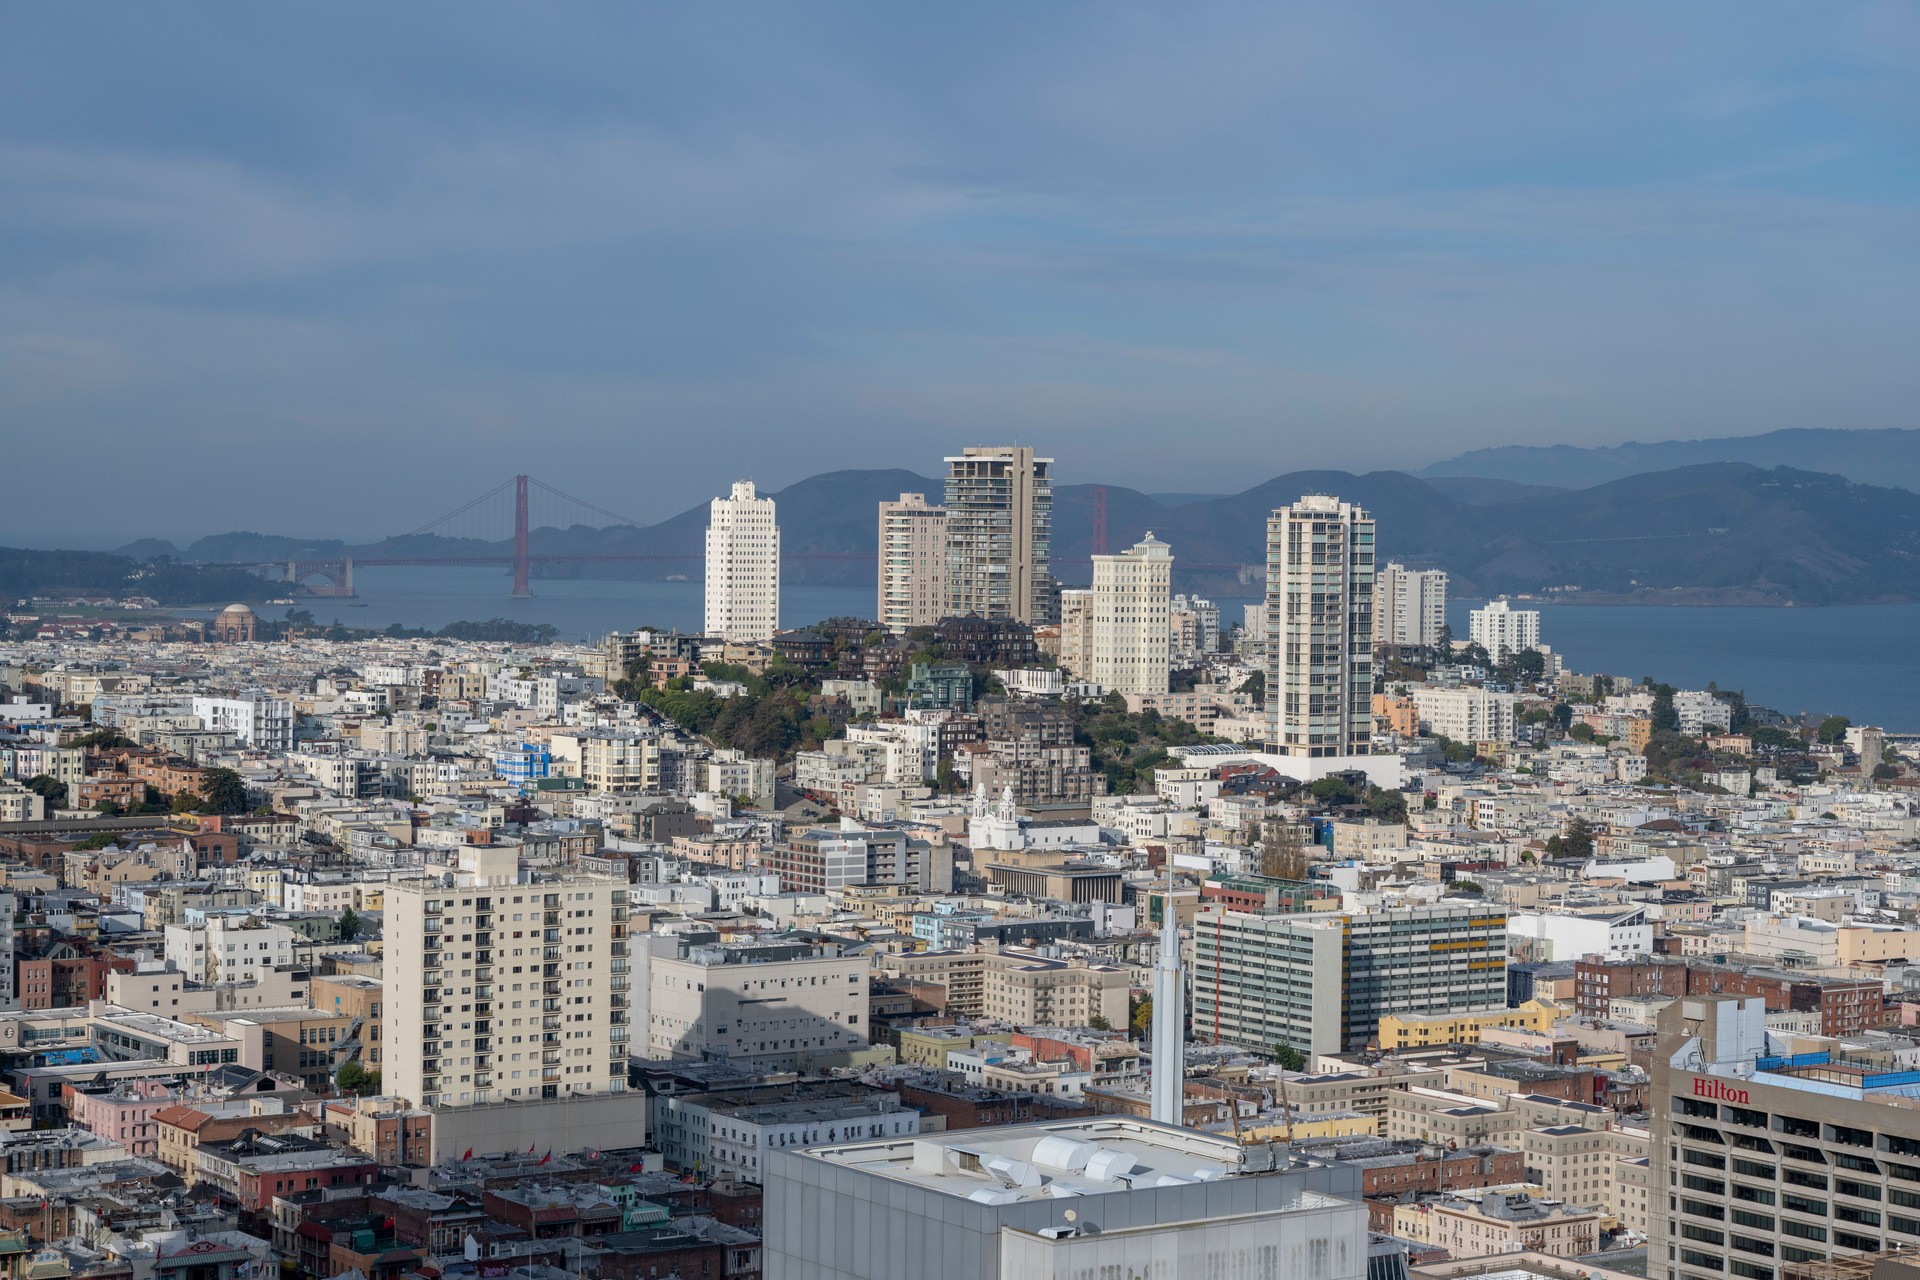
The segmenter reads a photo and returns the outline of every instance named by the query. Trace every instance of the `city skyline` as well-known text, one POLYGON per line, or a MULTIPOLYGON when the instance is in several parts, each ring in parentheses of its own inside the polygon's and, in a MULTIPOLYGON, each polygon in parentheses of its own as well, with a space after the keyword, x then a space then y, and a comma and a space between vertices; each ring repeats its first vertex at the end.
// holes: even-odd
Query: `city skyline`
POLYGON ((915 465, 956 436, 1042 441, 1059 457, 1101 457, 1101 482, 1186 491, 1244 468, 1420 466, 1482 445, 1717 436, 1790 426, 1903 426, 1914 378, 1900 335, 1913 303, 1913 17, 1897 8, 1849 4, 1809 14, 1725 7, 1596 14, 1338 7, 1172 14, 982 9, 938 20, 910 11, 760 9, 744 19, 624 13, 540 23, 495 7, 382 12, 377 54, 353 15, 134 13, 104 29, 59 8, 5 14, 9 274, 0 283, 0 414, 55 474, 59 440, 88 440, 86 518, 31 490, 15 502, 12 543, 184 535, 203 507, 177 495, 216 492, 232 527, 270 528, 318 509, 287 494, 316 488, 348 531, 415 500, 425 470, 459 494, 491 484, 503 453, 594 457, 606 506, 667 512, 726 485, 742 444, 769 490, 812 472, 821 441, 873 465, 915 465))

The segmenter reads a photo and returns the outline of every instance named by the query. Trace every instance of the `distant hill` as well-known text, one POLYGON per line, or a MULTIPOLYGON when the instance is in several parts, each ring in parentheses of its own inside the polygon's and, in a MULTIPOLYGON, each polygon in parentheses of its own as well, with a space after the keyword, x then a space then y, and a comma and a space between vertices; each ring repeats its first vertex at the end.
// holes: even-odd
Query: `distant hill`
MULTIPOLYGON (((1817 604, 1920 599, 1920 493, 1854 484, 1834 475, 1718 463, 1632 477, 1577 491, 1527 494, 1508 501, 1468 503, 1406 473, 1303 472, 1282 476, 1230 498, 1165 508, 1130 490, 1108 489, 1108 547, 1119 550, 1150 530, 1175 549, 1177 582, 1228 597, 1255 592, 1226 571, 1181 572, 1181 564, 1253 564, 1261 560, 1266 513, 1304 493, 1332 493, 1366 507, 1379 521, 1379 555, 1449 570, 1456 595, 1526 594, 1572 585, 1583 595, 1635 600, 1817 604)), ((1059 575, 1076 585, 1086 582, 1091 505, 1075 485, 1060 490, 1053 533, 1059 575)))
MULTIPOLYGON (((1364 506, 1378 518, 1380 555, 1449 570, 1457 596, 1516 594, 1577 586, 1582 597, 1654 602, 1847 603, 1920 599, 1920 494, 1905 489, 1869 486, 1808 470, 1715 463, 1640 474, 1570 491, 1511 481, 1424 480, 1402 472, 1309 471, 1279 476, 1234 495, 1163 502, 1137 490, 1106 485, 1108 548, 1119 551, 1151 530, 1176 552, 1176 588, 1241 600, 1260 593, 1258 577, 1239 568, 1261 564, 1268 512, 1307 493, 1331 493, 1364 506)), ((913 490, 938 500, 941 483, 904 470, 848 471, 818 475, 771 493, 778 504, 783 546, 788 552, 828 554, 788 563, 791 582, 850 584, 873 581, 877 502, 913 490)), ((534 530, 535 552, 652 556, 641 563, 544 566, 544 574, 649 578, 700 574, 708 504, 704 501, 645 528, 534 530)), ((221 560, 278 559, 289 555, 506 554, 508 545, 418 537, 357 546, 236 533, 194 543, 190 555, 218 549, 221 560)), ((1089 581, 1095 486, 1066 484, 1055 490, 1053 569, 1070 586, 1089 581)))
POLYGON ((176 563, 163 559, 143 560, 112 553, 65 550, 0 548, 0 602, 43 594, 58 596, 67 593, 152 597, 163 605, 178 606, 263 601, 282 589, 243 569, 214 569, 176 563))
POLYGON ((1759 435, 1585 448, 1567 445, 1499 447, 1472 451, 1429 467, 1420 473, 1423 478, 1468 477, 1580 489, 1638 474, 1709 463, 1739 462, 1765 468, 1785 467, 1840 475, 1860 483, 1920 490, 1920 429, 1849 430, 1811 428, 1781 430, 1759 435))

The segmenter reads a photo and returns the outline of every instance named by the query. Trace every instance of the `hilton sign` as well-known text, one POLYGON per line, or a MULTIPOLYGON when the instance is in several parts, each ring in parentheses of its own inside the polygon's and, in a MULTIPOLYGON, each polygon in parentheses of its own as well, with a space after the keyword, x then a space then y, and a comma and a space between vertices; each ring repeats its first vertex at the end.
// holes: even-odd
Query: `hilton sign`
POLYGON ((1750 1103, 1748 1090, 1729 1087, 1720 1080, 1696 1077, 1693 1081, 1693 1096, 1743 1105, 1750 1103))

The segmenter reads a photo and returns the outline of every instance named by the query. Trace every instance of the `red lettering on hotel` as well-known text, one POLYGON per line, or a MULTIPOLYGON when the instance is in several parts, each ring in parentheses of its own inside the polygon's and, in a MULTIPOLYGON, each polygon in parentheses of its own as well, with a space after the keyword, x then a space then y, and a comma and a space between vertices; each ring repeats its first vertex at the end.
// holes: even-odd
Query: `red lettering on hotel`
POLYGON ((1693 1096, 1744 1105, 1749 1104, 1749 1094, 1747 1090, 1730 1087, 1718 1080, 1696 1077, 1693 1082, 1693 1096))

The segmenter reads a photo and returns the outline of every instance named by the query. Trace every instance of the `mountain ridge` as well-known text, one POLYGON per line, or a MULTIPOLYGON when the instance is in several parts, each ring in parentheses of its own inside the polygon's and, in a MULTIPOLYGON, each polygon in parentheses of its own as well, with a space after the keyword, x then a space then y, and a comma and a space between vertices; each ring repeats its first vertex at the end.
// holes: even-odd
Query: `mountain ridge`
MULTIPOLYGON (((1174 548, 1177 588, 1233 598, 1258 592, 1257 578, 1236 568, 1261 563, 1267 513, 1307 493, 1330 492, 1368 509, 1379 522, 1379 555, 1450 572, 1459 596, 1553 592, 1568 599, 1823 604, 1920 599, 1920 493, 1857 483, 1826 473, 1734 463, 1710 463, 1641 474, 1567 491, 1520 484, 1461 487, 1397 471, 1285 473, 1235 494, 1166 505, 1133 488, 1081 484, 1055 486, 1053 571, 1070 586, 1089 581, 1095 489, 1104 487, 1109 550, 1120 551, 1150 531, 1174 548)), ((898 469, 825 472, 774 491, 786 551, 822 555, 788 565, 793 582, 852 584, 872 581, 877 531, 876 502, 916 490, 938 500, 940 482, 898 469)), ((708 504, 704 501, 646 527, 538 529, 530 537, 535 554, 629 554, 656 557, 645 563, 537 566, 544 576, 659 577, 698 573, 708 504)), ((363 545, 231 533, 198 540, 183 560, 278 560, 291 556, 505 554, 508 544, 415 537, 363 545)))
POLYGON ((1756 435, 1648 442, 1627 442, 1616 446, 1512 445, 1473 450, 1434 464, 1416 473, 1423 479, 1475 479, 1579 489, 1633 475, 1713 462, 1741 462, 1768 468, 1781 466, 1841 475, 1858 483, 1920 490, 1920 429, 1789 428, 1756 435))

